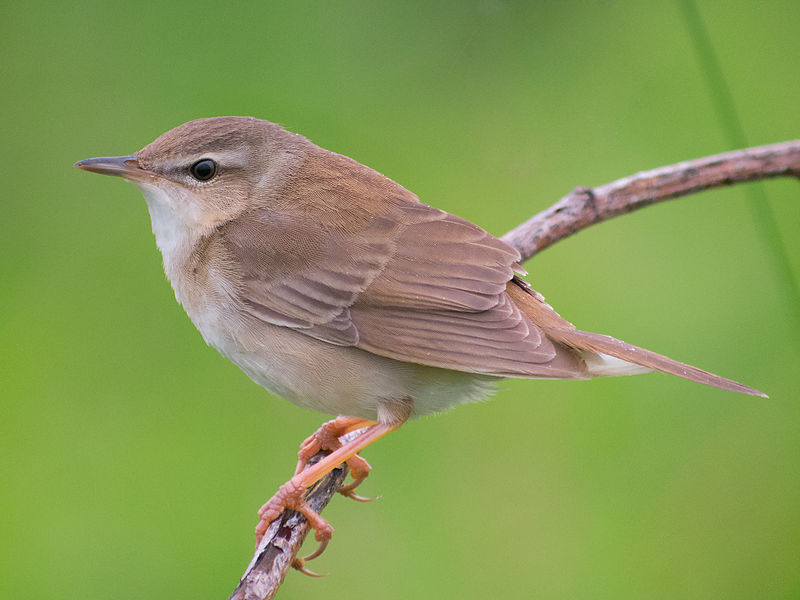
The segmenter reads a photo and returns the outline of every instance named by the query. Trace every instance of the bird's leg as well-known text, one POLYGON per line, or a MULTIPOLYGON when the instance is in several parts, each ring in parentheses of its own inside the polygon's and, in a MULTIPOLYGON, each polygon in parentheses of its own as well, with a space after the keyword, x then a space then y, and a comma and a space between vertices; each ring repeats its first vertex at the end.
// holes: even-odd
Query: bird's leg
MULTIPOLYGON (((306 490, 339 465, 346 462, 367 446, 400 427, 409 417, 413 409, 413 402, 408 399, 398 401, 384 401, 378 408, 378 423, 370 426, 355 438, 344 444, 316 463, 297 473, 279 489, 277 493, 258 510, 260 520, 255 530, 258 545, 270 524, 287 508, 296 510, 304 515, 315 532, 315 538, 320 544, 320 548, 305 559, 296 559, 294 565, 302 571, 304 561, 321 555, 332 535, 333 529, 327 521, 311 508, 304 498, 306 490)), ((363 427, 365 421, 347 417, 343 417, 341 423, 346 432, 363 427)))
POLYGON ((318 462, 297 474, 281 487, 275 495, 260 508, 258 512, 260 519, 255 531, 258 544, 271 523, 288 507, 304 514, 315 531, 315 538, 322 543, 330 539, 333 530, 327 522, 318 515, 305 501, 303 497, 306 490, 317 481, 368 445, 399 427, 401 425, 374 424, 355 439, 345 444, 318 462))
MULTIPOLYGON (((301 444, 298 453, 298 460, 295 475, 301 472, 306 466, 310 458, 320 451, 334 451, 343 446, 339 438, 355 430, 376 424, 374 421, 354 417, 340 416, 324 424, 301 444)), ((356 454, 346 460, 353 482, 341 488, 338 492, 356 501, 367 501, 372 500, 355 494, 353 490, 367 477, 371 468, 368 462, 356 454)))
POLYGON ((285 508, 293 509, 303 514, 314 531, 316 540, 321 544, 317 550, 305 558, 297 558, 292 562, 293 567, 308 575, 316 575, 304 567, 307 561, 317 557, 325 550, 333 532, 333 528, 304 499, 306 490, 332 470, 368 445, 394 430, 399 428, 400 424, 375 424, 351 441, 343 445, 332 453, 293 477, 279 489, 277 493, 258 510, 260 520, 255 529, 257 547, 260 543, 262 538, 272 521, 278 518, 285 508))

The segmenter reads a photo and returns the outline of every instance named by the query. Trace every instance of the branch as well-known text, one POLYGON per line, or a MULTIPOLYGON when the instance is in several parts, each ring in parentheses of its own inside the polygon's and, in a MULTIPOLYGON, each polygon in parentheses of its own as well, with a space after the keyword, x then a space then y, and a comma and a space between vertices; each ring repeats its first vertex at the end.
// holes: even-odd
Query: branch
MULTIPOLYGON (((301 547, 310 528, 305 517, 296 511, 286 510, 280 517, 270 525, 240 581, 229 600, 268 600, 274 597, 301 547)), ((315 511, 321 512, 342 485, 348 473, 346 464, 342 464, 311 487, 306 494, 305 499, 315 511)), ((320 451, 309 461, 308 467, 317 462, 326 455, 320 451)))
MULTIPOLYGON (((800 177, 800 140, 735 151, 685 162, 645 172, 594 188, 578 188, 555 204, 506 234, 502 239, 519 250, 526 260, 554 243, 594 224, 662 201, 726 185, 782 176, 800 177)), ((271 524, 241 580, 229 600, 267 600, 274 597, 302 544, 309 529, 306 519, 295 511, 285 511, 281 517, 271 524)), ((309 489, 305 499, 319 513, 341 486, 347 474, 347 466, 341 465, 309 489)), ((309 465, 322 458, 325 454, 319 453, 310 461, 309 465)), ((358 430, 342 438, 358 435, 358 430)))
POLYGON ((502 239, 517 249, 526 260, 553 244, 592 225, 655 203, 726 185, 782 176, 800 177, 800 140, 786 142, 734 151, 680 163, 640 173, 594 188, 577 188, 548 209, 541 212, 506 234, 502 239))

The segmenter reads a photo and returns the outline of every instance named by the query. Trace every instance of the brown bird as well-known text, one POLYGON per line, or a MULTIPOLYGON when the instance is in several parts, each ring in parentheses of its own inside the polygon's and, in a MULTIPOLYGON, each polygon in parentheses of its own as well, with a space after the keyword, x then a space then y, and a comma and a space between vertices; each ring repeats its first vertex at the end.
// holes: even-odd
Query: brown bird
POLYGON ((83 160, 75 164, 80 169, 123 177, 139 187, 147 201, 156 241, 175 295, 205 340, 258 384, 298 405, 339 417, 325 424, 301 445, 296 473, 259 511, 258 540, 286 507, 298 510, 308 518, 323 549, 333 528, 303 501, 304 490, 340 464, 347 461, 354 481, 340 491, 351 496, 370 468, 356 453, 412 418, 484 398, 498 380, 506 377, 569 379, 659 371, 726 390, 764 396, 760 391, 604 335, 580 331, 557 313, 523 279, 519 252, 474 224, 423 203, 404 187, 350 158, 329 151, 273 123, 249 117, 219 117, 191 121, 165 133, 134 155, 83 160), (333 452, 306 470, 306 461, 321 449, 333 452), (354 439, 342 445, 338 439, 346 433, 367 427, 354 439))

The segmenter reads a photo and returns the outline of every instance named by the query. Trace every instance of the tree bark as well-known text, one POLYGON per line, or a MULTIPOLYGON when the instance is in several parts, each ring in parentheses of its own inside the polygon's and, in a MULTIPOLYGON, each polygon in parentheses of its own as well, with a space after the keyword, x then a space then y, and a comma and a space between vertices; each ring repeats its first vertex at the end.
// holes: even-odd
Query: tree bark
MULTIPOLYGON (((273 598, 295 559, 310 528, 305 517, 296 511, 286 510, 279 519, 271 523, 238 585, 228 600, 268 600, 273 598)), ((346 465, 342 464, 311 487, 306 494, 306 500, 315 511, 321 512, 343 484, 348 470, 346 465)), ((309 461, 309 466, 321 459, 325 454, 320 452, 309 461)))

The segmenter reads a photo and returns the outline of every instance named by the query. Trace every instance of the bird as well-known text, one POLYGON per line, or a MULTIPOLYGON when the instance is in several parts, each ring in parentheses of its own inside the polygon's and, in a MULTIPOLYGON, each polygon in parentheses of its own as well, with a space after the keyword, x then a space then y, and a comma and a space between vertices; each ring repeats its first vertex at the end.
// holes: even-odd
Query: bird
POLYGON ((306 559, 318 556, 330 540, 334 528, 304 501, 305 490, 340 464, 347 463, 353 480, 339 492, 363 501, 354 491, 371 470, 359 452, 411 419, 484 398, 505 378, 583 379, 658 371, 726 390, 765 397, 761 391, 605 335, 580 330, 561 316, 525 280, 519 252, 475 224, 427 204, 395 181, 348 157, 322 148, 276 123, 252 117, 227 116, 196 119, 169 130, 133 155, 85 159, 74 164, 78 169, 125 178, 143 192, 164 268, 176 297, 205 340, 261 386, 299 406, 334 416, 300 445, 295 473, 258 511, 257 543, 285 508, 300 511, 308 520, 321 547, 306 559), (309 467, 308 460, 320 450, 331 453, 309 467), (340 438, 355 431, 355 437, 343 443, 340 438))

